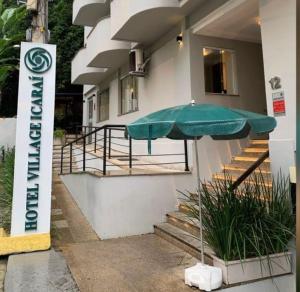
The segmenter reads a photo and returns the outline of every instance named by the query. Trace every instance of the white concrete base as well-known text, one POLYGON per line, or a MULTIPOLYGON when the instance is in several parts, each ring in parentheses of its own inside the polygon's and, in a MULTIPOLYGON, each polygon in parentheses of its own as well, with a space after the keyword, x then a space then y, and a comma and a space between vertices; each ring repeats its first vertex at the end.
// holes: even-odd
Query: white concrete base
POLYGON ((182 190, 193 189, 194 185, 192 174, 150 175, 128 176, 109 177, 101 178, 88 174, 73 174, 61 176, 63 181, 77 203, 79 207, 95 231, 101 239, 106 239, 145 234, 154 232, 153 225, 165 222, 165 215, 168 213, 177 209, 177 189, 182 190))

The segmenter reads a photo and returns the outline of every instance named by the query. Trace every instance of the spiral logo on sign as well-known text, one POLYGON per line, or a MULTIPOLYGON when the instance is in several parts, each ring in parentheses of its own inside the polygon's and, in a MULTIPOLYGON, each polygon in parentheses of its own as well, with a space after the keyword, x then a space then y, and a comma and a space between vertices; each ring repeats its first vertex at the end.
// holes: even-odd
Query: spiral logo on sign
POLYGON ((49 52, 46 50, 42 48, 33 48, 26 53, 25 58, 25 64, 26 66, 31 72, 39 74, 47 72, 51 67, 52 65, 52 58, 49 52))

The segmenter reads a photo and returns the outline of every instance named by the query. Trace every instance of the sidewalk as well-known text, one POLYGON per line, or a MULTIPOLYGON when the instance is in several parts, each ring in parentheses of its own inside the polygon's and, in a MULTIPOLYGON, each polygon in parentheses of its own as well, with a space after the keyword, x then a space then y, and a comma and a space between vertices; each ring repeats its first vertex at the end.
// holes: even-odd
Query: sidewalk
POLYGON ((101 241, 94 232, 82 214, 69 193, 58 177, 54 177, 53 194, 53 201, 52 220, 54 228, 54 236, 53 241, 55 249, 61 250, 66 260, 74 278, 81 292, 149 292, 153 291, 157 292, 162 291, 166 292, 181 291, 185 291, 189 292, 194 290, 184 285, 184 269, 196 263, 196 260, 188 254, 153 234, 119 239, 101 241))
POLYGON ((3 292, 4 290, 4 282, 6 271, 7 263, 7 259, 5 258, 0 258, 0 292, 3 292))

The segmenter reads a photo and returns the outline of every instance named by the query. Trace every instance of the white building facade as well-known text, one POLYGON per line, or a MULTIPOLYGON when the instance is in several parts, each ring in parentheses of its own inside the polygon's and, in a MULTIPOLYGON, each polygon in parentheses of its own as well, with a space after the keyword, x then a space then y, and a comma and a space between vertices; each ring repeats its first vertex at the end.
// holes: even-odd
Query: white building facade
MULTIPOLYGON (((147 114, 164 108, 188 103, 193 99, 200 103, 209 103, 247 110, 277 117, 278 128, 268 137, 273 174, 282 169, 286 174, 289 167, 295 165, 296 117, 296 0, 126 0, 75 0, 73 6, 73 23, 85 27, 84 46, 72 60, 72 83, 84 85, 84 103, 83 126, 101 126, 107 124, 127 124, 147 114), (131 50, 137 50, 135 61, 137 70, 144 70, 145 74, 132 73, 132 62, 129 57, 131 50)), ((201 177, 208 179, 241 150, 244 141, 215 141, 205 137, 200 144, 201 177)), ((162 152, 167 148, 177 147, 175 142, 163 141, 159 146, 162 152)))

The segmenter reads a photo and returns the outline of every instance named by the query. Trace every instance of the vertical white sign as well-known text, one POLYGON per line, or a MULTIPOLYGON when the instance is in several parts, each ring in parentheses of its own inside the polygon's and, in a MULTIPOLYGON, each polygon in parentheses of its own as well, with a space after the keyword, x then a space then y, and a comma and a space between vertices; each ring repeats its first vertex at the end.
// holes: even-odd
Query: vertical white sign
POLYGON ((52 171, 53 126, 54 120, 55 88, 56 60, 56 45, 32 43, 22 43, 21 48, 18 103, 16 142, 15 170, 14 177, 14 188, 12 212, 11 236, 21 236, 35 234, 45 234, 50 232, 51 201, 52 171))

